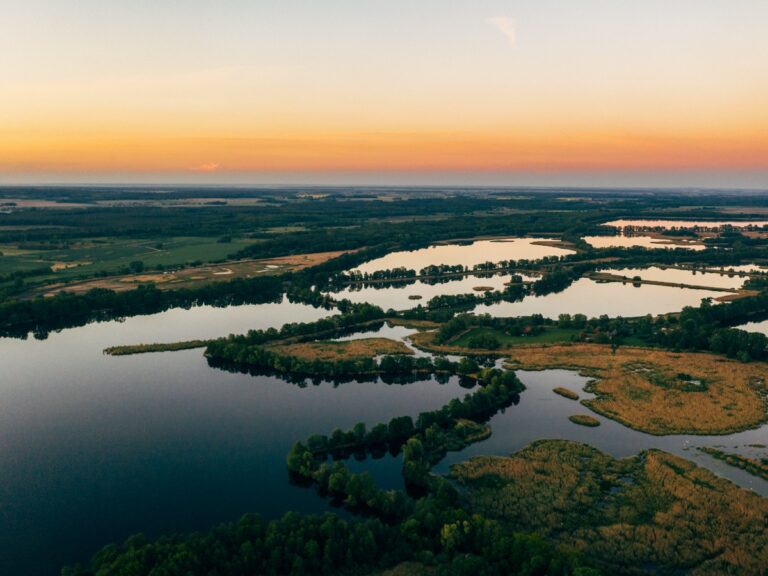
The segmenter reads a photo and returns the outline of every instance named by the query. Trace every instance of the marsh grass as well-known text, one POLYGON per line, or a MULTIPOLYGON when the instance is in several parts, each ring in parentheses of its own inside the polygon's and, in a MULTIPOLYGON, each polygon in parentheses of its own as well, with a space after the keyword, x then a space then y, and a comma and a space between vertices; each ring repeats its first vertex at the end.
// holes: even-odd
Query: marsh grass
POLYGON ((557 387, 553 389, 554 393, 574 401, 579 399, 579 395, 575 392, 569 389, 562 387, 557 387))
POLYGON ((309 360, 325 360, 332 361, 349 359, 370 358, 380 355, 412 355, 413 351, 402 342, 384 338, 367 338, 349 341, 319 341, 269 346, 269 349, 282 355, 291 356, 309 360))
POLYGON ((501 521, 511 529, 524 526, 588 554, 598 562, 606 574, 646 574, 642 567, 654 566, 654 573, 685 573, 694 576, 712 576, 724 574, 763 574, 768 567, 768 547, 766 543, 766 520, 768 516, 768 500, 741 488, 681 458, 656 450, 650 450, 628 459, 617 460, 585 444, 558 440, 537 441, 509 457, 481 456, 452 467, 451 475, 467 488, 467 497, 472 511, 501 521))
POLYGON ((575 424, 582 426, 589 427, 598 427, 600 424, 599 420, 591 416, 587 415, 573 415, 569 416, 569 420, 575 424))
POLYGON ((655 349, 621 347, 613 354, 608 346, 581 344, 518 347, 511 353, 510 367, 530 369, 573 369, 594 379, 587 385, 587 390, 597 395, 596 399, 584 400, 583 404, 596 412, 638 430, 657 435, 672 434, 726 434, 755 427, 766 421, 765 376, 768 371, 766 363, 743 363, 711 354, 695 353, 676 353, 655 349))

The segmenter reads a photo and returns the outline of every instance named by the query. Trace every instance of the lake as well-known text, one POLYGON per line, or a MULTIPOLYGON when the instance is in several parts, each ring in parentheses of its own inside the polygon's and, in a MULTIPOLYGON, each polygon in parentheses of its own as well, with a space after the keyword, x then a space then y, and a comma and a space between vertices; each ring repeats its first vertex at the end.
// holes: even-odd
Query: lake
POLYGON ((433 296, 475 293, 474 287, 489 287, 496 291, 503 290, 512 277, 509 273, 490 277, 465 276, 461 278, 452 278, 445 282, 432 284, 419 280, 410 283, 400 282, 388 286, 380 285, 351 285, 340 291, 330 294, 337 299, 348 299, 355 303, 366 302, 377 305, 384 309, 404 310, 414 308, 419 305, 425 306, 433 296))
POLYGON ((693 228, 697 227, 702 228, 717 228, 725 226, 730 226, 738 228, 743 228, 756 226, 760 227, 768 225, 768 221, 764 220, 752 221, 717 220, 713 221, 699 220, 650 219, 620 219, 604 223, 603 225, 624 228, 630 227, 641 228, 693 228))
POLYGON ((505 239, 479 240, 464 244, 440 244, 417 250, 393 252, 359 266, 355 269, 365 273, 402 267, 418 271, 426 266, 439 264, 472 266, 487 262, 499 262, 505 260, 535 260, 550 256, 563 256, 574 253, 574 251, 554 246, 539 244, 552 241, 544 238, 503 238, 505 239))
POLYGON ((705 246, 697 241, 680 238, 680 242, 684 242, 684 244, 676 243, 667 240, 641 235, 626 235, 622 234, 617 236, 585 236, 583 239, 591 246, 595 248, 610 248, 617 247, 622 248, 643 247, 653 249, 673 249, 680 248, 697 251, 704 250, 705 246))
MULTIPOLYGON (((407 385, 376 383, 323 384, 302 388, 275 377, 257 377, 211 369, 200 350, 117 357, 103 355, 102 349, 110 345, 214 337, 258 327, 279 326, 287 321, 310 321, 328 315, 328 311, 286 302, 221 309, 202 307, 91 325, 51 334, 47 341, 0 339, 3 370, 0 422, 0 574, 54 575, 63 564, 87 559, 100 547, 140 531, 152 536, 170 532, 200 530, 254 511, 273 518, 287 511, 322 512, 329 506, 311 490, 290 485, 284 459, 293 443, 313 433, 328 433, 336 427, 349 428, 359 421, 372 425, 399 415, 434 409, 467 392, 455 378, 443 385, 431 379, 407 385)), ((377 477, 397 477, 384 461, 371 464, 377 477)))
POLYGON ((555 319, 562 313, 569 314, 584 314, 588 317, 597 317, 602 315, 630 317, 681 311, 684 306, 698 306, 703 298, 715 298, 723 296, 724 292, 651 285, 632 286, 631 282, 624 284, 617 282, 599 282, 586 278, 581 278, 561 292, 540 296, 529 296, 518 302, 500 302, 489 305, 481 304, 472 310, 478 314, 485 313, 500 317, 526 316, 536 314, 555 319))
POLYGON ((706 272, 672 268, 652 267, 643 268, 603 269, 598 272, 612 274, 619 276, 625 276, 630 279, 638 275, 642 280, 664 282, 675 284, 683 284, 691 286, 699 286, 728 289, 737 289, 742 287, 748 277, 742 277, 737 274, 706 272))

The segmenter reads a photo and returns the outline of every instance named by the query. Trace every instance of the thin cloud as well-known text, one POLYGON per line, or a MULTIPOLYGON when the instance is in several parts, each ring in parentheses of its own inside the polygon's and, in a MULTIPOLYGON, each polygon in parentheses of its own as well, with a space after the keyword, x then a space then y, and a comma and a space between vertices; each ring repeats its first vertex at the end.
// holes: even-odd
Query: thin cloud
POLYGON ((497 16, 489 18, 489 22, 505 36, 510 45, 514 46, 516 43, 516 38, 515 23, 513 19, 505 16, 497 16))
POLYGON ((221 167, 220 163, 213 162, 209 162, 192 167, 190 170, 194 172, 215 172, 221 167))

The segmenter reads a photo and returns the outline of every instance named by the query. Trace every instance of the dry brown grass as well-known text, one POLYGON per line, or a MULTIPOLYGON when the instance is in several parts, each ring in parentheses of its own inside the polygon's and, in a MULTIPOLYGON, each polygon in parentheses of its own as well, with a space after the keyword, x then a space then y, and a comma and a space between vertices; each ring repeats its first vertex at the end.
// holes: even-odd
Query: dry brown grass
POLYGON ((453 475, 469 488, 468 497, 473 511, 502 521, 514 530, 522 526, 558 540, 588 554, 604 567, 606 574, 647 574, 640 567, 653 567, 653 573, 685 573, 697 576, 728 574, 763 574, 768 567, 768 500, 718 477, 686 460, 663 452, 652 450, 629 459, 617 460, 586 445, 567 441, 540 441, 509 457, 478 457, 453 467, 453 475))
POLYGON ((711 354, 695 353, 675 353, 652 349, 620 347, 614 356, 608 346, 581 343, 568 345, 534 346, 518 347, 511 351, 511 365, 530 369, 571 368, 596 378, 589 388, 599 397, 581 402, 597 412, 633 428, 654 434, 724 434, 757 426, 766 420, 765 380, 768 370, 765 363, 742 363, 711 354), (705 384, 701 389, 692 390, 677 383, 676 374, 685 373, 705 384))
POLYGON ((398 354, 407 355, 414 354, 403 342, 382 338, 367 338, 356 340, 339 342, 331 341, 320 341, 290 344, 275 345, 267 348, 281 354, 311 360, 315 359, 333 361, 348 359, 369 358, 379 355, 388 354, 393 355, 398 354))
POLYGON ((743 289, 745 290, 738 290, 737 292, 728 294, 716 298, 713 300, 720 302, 728 302, 736 300, 743 298, 755 296, 761 293, 756 290, 743 289))
POLYGON ((553 392, 568 399, 573 400, 579 400, 579 395, 575 392, 567 388, 561 387, 557 387, 553 389, 553 392))
POLYGON ((575 415, 569 416, 569 420, 575 424, 582 426, 589 427, 596 427, 600 425, 600 421, 593 417, 588 415, 579 414, 575 415))

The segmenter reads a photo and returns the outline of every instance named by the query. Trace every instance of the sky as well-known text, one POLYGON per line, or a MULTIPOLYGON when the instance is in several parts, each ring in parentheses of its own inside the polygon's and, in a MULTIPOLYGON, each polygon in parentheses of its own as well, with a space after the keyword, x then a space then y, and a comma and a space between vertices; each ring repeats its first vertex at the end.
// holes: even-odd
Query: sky
POLYGON ((768 187, 768 0, 185 0, 3 0, 0 16, 0 183, 144 182, 270 184, 400 184, 768 187))

